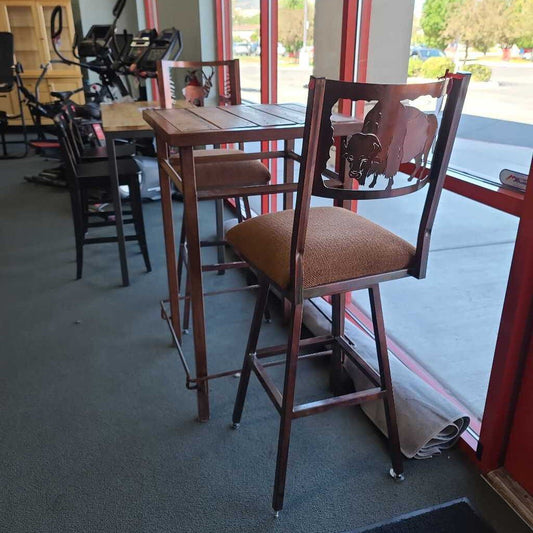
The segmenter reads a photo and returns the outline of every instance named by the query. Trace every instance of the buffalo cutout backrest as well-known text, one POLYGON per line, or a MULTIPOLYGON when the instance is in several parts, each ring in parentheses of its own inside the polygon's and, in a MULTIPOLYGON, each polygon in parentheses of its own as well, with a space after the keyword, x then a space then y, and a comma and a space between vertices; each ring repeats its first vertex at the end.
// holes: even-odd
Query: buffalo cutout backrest
POLYGON ((463 105, 470 76, 466 74, 447 74, 442 80, 421 84, 389 85, 354 83, 310 77, 309 91, 301 168, 292 243, 292 265, 296 264, 297 256, 304 253, 305 237, 311 195, 334 199, 339 206, 341 201, 384 198, 412 193, 429 184, 418 233, 416 257, 411 275, 421 278, 425 276, 430 236, 463 105), (365 116, 361 131, 341 141, 338 173, 332 181, 332 172, 327 165, 334 142, 331 115, 333 107, 340 99, 373 104, 365 116), (436 114, 422 112, 408 103, 420 97, 435 98, 436 108, 444 101, 439 127, 436 114), (433 146, 430 169, 428 169, 428 157, 433 146))

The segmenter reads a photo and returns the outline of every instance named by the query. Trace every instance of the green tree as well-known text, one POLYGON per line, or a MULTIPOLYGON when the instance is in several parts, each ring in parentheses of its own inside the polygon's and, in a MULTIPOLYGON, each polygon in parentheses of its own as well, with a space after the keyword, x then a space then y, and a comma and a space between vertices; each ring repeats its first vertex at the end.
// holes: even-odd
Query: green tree
MULTIPOLYGON (((304 17, 303 0, 301 9, 297 7, 293 8, 280 7, 278 14, 278 39, 285 47, 289 53, 295 53, 299 51, 303 44, 303 31, 304 17)), ((307 32, 307 44, 313 42, 314 20, 314 7, 310 2, 308 5, 308 18, 309 26, 307 32)), ((286 0, 287 3, 292 0, 286 0)))
POLYGON ((518 37, 515 44, 521 48, 533 48, 533 0, 517 0, 515 3, 515 9, 518 19, 517 26, 518 24, 518 37))
POLYGON ((424 4, 420 24, 425 36, 425 44, 434 47, 441 49, 445 48, 449 41, 447 37, 446 30, 448 22, 448 18, 450 11, 450 7, 458 0, 427 0, 424 4))
POLYGON ((485 54, 497 41, 497 31, 498 23, 494 15, 498 12, 498 6, 503 2, 500 0, 462 0, 452 5, 449 13, 445 33, 450 40, 465 43, 465 54, 464 61, 468 60, 468 52, 471 45, 485 54))
POLYGON ((472 46, 485 53, 495 44, 499 44, 504 49, 508 49, 514 44, 526 47, 525 43, 533 41, 533 0, 460 0, 451 7, 445 32, 449 38, 464 43, 466 47, 465 60, 467 59, 468 48, 472 46))
POLYGON ((520 36, 521 31, 520 27, 521 23, 516 0, 484 0, 491 3, 493 9, 492 18, 494 26, 496 41, 503 49, 510 48, 520 36))

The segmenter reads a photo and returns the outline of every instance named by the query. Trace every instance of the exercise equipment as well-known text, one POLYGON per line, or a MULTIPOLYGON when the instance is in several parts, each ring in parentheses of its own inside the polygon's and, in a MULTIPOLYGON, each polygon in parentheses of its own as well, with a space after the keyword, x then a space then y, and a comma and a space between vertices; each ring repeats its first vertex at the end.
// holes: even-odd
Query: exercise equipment
POLYGON ((108 25, 93 25, 82 40, 77 44, 78 52, 76 56, 75 43, 73 51, 76 61, 66 58, 59 50, 57 44, 63 29, 61 6, 57 6, 53 9, 51 17, 51 35, 54 51, 62 62, 92 71, 98 74, 100 83, 96 85, 98 90, 91 96, 96 103, 131 96, 131 91, 127 86, 127 76, 133 76, 139 80, 140 99, 145 99, 144 79, 156 77, 156 62, 162 59, 174 60, 178 58, 183 48, 180 30, 173 28, 165 29, 158 34, 155 29, 144 29, 134 36, 126 31, 122 33, 116 33, 117 22, 125 6, 126 0, 118 0, 113 9, 113 22, 108 25))
POLYGON ((148 77, 156 77, 157 62, 161 60, 168 60, 173 61, 177 59, 181 53, 182 49, 182 41, 180 31, 172 27, 162 30, 159 35, 155 36, 144 52, 137 61, 130 66, 135 66, 135 71, 148 77))
POLYGON ((58 5, 52 9, 50 30, 53 49, 61 62, 90 70, 98 74, 100 81, 100 91, 90 95, 95 103, 100 103, 106 99, 115 100, 119 97, 124 97, 130 94, 127 88, 120 77, 116 59, 112 53, 118 49, 118 41, 112 49, 111 42, 115 36, 116 24, 124 8, 126 0, 118 0, 113 9, 114 20, 110 26, 93 26, 83 40, 81 48, 76 61, 69 59, 62 54, 57 45, 63 30, 62 7, 58 5), (85 54, 96 57, 91 61, 84 61, 80 58, 85 54))

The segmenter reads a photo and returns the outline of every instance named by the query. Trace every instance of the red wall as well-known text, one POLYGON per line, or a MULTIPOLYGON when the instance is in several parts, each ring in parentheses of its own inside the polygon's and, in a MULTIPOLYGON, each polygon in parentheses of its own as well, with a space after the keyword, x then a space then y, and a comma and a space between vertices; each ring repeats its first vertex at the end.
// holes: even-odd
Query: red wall
POLYGON ((522 382, 506 455, 505 467, 511 476, 525 489, 533 496, 533 338, 530 343, 527 360, 524 370, 522 382))

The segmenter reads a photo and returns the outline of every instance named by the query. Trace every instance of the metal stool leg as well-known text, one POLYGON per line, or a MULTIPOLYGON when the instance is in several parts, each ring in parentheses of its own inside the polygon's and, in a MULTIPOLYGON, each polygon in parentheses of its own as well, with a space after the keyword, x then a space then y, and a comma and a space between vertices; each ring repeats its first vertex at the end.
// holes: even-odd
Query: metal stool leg
POLYGON ((137 175, 130 180, 130 201, 135 230, 147 272, 152 271, 151 267, 145 233, 141 192, 137 175))
POLYGON ((386 395, 384 399, 384 404, 388 435, 389 446, 392 463, 391 475, 396 479, 403 480, 403 460, 400 448, 397 420, 394 402, 392 384, 386 339, 379 285, 376 285, 369 288, 369 292, 373 324, 381 382, 381 388, 386 391, 386 395))
POLYGON ((80 191, 75 189, 69 188, 73 221, 75 238, 76 252, 76 279, 81 279, 83 266, 83 247, 84 235, 83 212, 82 214, 83 206, 80 196, 80 191))
POLYGON ((262 318, 266 304, 269 290, 269 284, 263 282, 260 287, 257 297, 245 354, 236 398, 234 407, 232 420, 234 429, 238 428, 240 423, 253 362, 254 353, 257 347, 257 343, 262 323, 262 318))
POLYGON ((293 415, 294 400, 299 347, 303 315, 303 302, 291 303, 291 322, 290 333, 286 363, 280 426, 278 444, 277 461, 272 506, 276 514, 282 509, 283 505, 291 430, 293 415))

